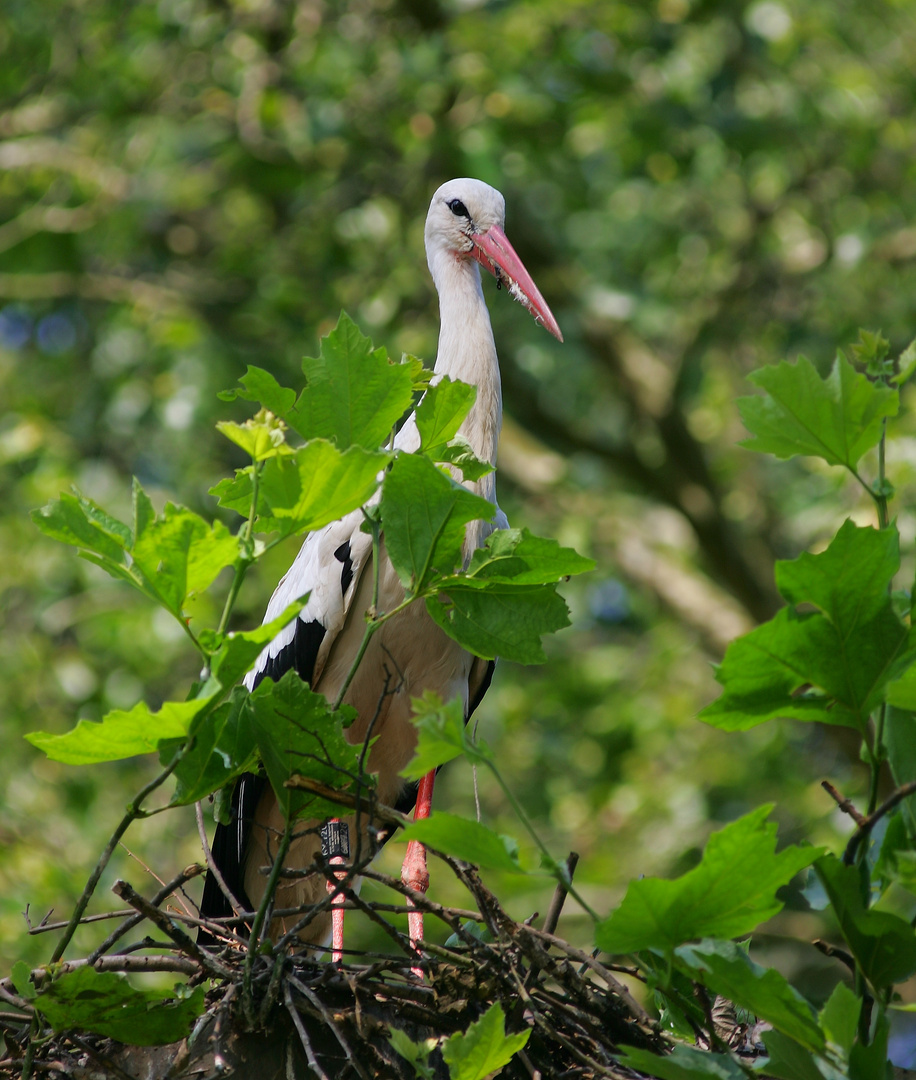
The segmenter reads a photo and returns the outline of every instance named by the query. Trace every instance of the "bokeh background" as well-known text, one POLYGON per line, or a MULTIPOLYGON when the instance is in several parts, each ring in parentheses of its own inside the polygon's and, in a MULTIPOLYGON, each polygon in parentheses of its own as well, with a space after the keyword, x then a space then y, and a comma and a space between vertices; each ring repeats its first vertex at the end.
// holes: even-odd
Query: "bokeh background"
MULTIPOLYGON (((430 193, 450 176, 476 175, 505 192, 508 233, 561 323, 567 343, 557 344, 490 282, 487 288, 503 370, 506 419, 500 462, 500 500, 512 520, 594 556, 599 569, 567 589, 574 625, 548 643, 549 665, 533 670, 503 664, 479 717, 481 734, 497 748, 508 779, 556 854, 581 853, 577 881, 596 909, 606 913, 635 875, 682 872, 695 861, 710 830, 762 802, 773 802, 783 841, 840 842, 848 827, 818 786, 824 776, 855 797, 865 774, 843 733, 781 723, 726 736, 695 719, 716 692, 712 668, 730 638, 775 612, 772 561, 824 542, 847 514, 871 520, 857 490, 811 460, 780 464, 745 452, 735 402, 753 368, 805 353, 823 368, 867 326, 902 348, 916 333, 916 9, 904 0, 657 0, 653 3, 570 0, 159 0, 8 0, 0 27, 0 683, 3 762, 0 772, 0 965, 48 957, 48 937, 27 937, 21 911, 64 918, 126 802, 157 766, 148 759, 82 770, 47 762, 21 738, 35 728, 58 732, 117 707, 184 696, 197 668, 179 627, 134 594, 34 531, 27 512, 72 485, 115 512, 127 513, 131 474, 154 494, 215 515, 208 489, 241 461, 213 424, 246 412, 216 399, 253 362, 296 386, 300 363, 345 308, 378 344, 434 360, 438 312, 423 258, 422 228, 430 193)), ((117 874, 148 890, 200 856, 191 810, 177 810, 134 826, 93 907, 114 907, 104 889, 117 874)), ((760 948, 817 998, 828 962, 790 940, 824 932, 815 915, 789 909, 760 948)), ((911 546, 916 445, 904 416, 889 458, 902 534, 911 546)), ((253 626, 297 546, 293 540, 245 583, 236 625, 253 626)), ((547 909, 549 881, 488 877, 518 917, 547 909)), ((436 791, 439 806, 474 812, 471 771, 455 764, 436 791)), ((501 831, 522 835, 497 789, 480 777, 483 819, 501 831)), ((560 931, 587 943, 590 926, 570 905, 560 931)), ((226 582, 194 614, 214 621, 226 582)), ((439 895, 464 902, 438 874, 439 895)))

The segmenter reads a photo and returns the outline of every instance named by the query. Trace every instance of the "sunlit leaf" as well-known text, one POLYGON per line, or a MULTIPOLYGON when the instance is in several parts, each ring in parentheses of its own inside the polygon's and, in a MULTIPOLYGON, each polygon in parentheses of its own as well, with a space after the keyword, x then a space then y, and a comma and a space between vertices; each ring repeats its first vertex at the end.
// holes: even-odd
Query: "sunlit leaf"
POLYGON ((475 387, 445 377, 428 389, 416 411, 416 419, 423 452, 435 460, 443 460, 438 456, 457 433, 460 426, 474 403, 477 392, 475 387))
POLYGON ((306 439, 320 438, 334 441, 340 450, 356 445, 373 451, 386 442, 395 425, 411 404, 414 391, 411 365, 392 362, 384 348, 375 349, 350 318, 343 312, 335 329, 321 341, 319 358, 304 358, 302 365, 307 383, 295 406, 285 417, 290 426, 306 439))
POLYGON ((249 365, 246 373, 239 381, 241 387, 221 392, 218 396, 221 400, 228 401, 239 399, 257 402, 265 409, 282 419, 293 408, 296 398, 296 391, 282 386, 271 373, 261 368, 249 365))

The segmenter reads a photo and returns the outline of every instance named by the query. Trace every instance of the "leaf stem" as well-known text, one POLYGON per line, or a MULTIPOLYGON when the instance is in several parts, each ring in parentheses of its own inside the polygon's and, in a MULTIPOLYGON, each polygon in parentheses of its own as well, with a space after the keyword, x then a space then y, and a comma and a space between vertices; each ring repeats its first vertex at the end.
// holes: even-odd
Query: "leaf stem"
POLYGON ((264 894, 259 905, 251 928, 243 975, 243 996, 246 1012, 251 1009, 251 984, 254 959, 260 944, 261 932, 266 920, 267 913, 274 900, 276 890, 283 864, 290 847, 293 833, 293 822, 291 818, 286 822, 265 888, 264 894))
POLYGON ((252 477, 252 500, 248 518, 239 533, 240 553, 235 563, 233 580, 228 593, 216 632, 221 635, 226 632, 230 617, 245 577, 254 560, 251 543, 254 527, 259 489, 260 472, 264 462, 254 462, 252 477))

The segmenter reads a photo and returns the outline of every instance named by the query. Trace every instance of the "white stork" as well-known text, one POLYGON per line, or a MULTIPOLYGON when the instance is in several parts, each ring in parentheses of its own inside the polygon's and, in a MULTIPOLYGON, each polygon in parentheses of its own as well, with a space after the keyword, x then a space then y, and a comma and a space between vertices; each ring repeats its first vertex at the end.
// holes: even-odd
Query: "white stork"
MULTIPOLYGON (((460 429, 478 458, 495 466, 502 416, 500 369, 478 266, 488 269, 558 340, 563 341, 557 322, 504 234, 505 203, 501 193, 479 180, 462 178, 443 184, 432 197, 425 228, 426 259, 439 296, 441 326, 434 379, 446 376, 477 386, 477 399, 460 429)), ((470 655, 434 624, 419 602, 384 624, 373 637, 344 699, 359 715, 346 734, 351 743, 362 743, 374 716, 369 769, 378 776, 377 798, 407 811, 416 799, 416 817, 428 817, 435 773, 423 778, 416 796, 398 775, 413 755, 417 736, 411 720, 411 698, 433 690, 446 702, 460 695, 469 718, 489 685, 494 663, 470 655)), ((279 616, 294 599, 309 593, 306 608, 264 650, 245 682, 252 690, 264 676, 277 679, 290 668, 332 702, 338 696, 364 634, 364 615, 372 602, 372 541, 360 528, 362 513, 357 511, 309 535, 268 605, 265 622, 279 616)), ((218 825, 211 852, 229 890, 250 910, 262 900, 267 879, 262 868, 270 865, 285 823, 272 790, 264 777, 249 774, 239 780, 234 793, 231 825, 218 825)), ((284 864, 304 870, 320 855, 339 863, 350 851, 331 842, 340 830, 320 828, 321 822, 302 822, 284 864)), ((464 548, 465 564, 494 528, 507 527, 507 520, 496 504, 494 473, 465 486, 494 504, 494 524, 477 521, 468 524, 464 548)), ((274 901, 279 909, 318 902, 329 886, 320 873, 281 881, 274 901)), ((381 542, 378 611, 389 611, 403 600, 403 588, 381 542)), ((427 890, 426 850, 411 842, 404 863, 402 879, 414 889, 427 890)), ((201 907, 204 918, 233 914, 212 874, 208 875, 201 907)), ((420 444, 415 417, 411 414, 393 442, 400 452, 415 452, 420 444)), ((325 913, 299 934, 303 943, 327 943, 331 916, 325 913)), ((340 959, 343 910, 336 909, 333 918, 334 959, 340 959)), ((410 937, 415 941, 422 937, 422 913, 410 914, 410 937)), ((273 937, 289 928, 278 918, 270 928, 273 937)))

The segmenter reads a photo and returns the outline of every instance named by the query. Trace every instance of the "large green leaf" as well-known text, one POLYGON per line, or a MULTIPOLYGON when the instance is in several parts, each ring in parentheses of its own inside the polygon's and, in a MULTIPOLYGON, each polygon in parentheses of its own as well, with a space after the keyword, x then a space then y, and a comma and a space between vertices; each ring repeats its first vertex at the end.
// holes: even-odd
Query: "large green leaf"
POLYGON ((117 576, 123 576, 128 563, 126 553, 132 545, 133 537, 129 527, 111 517, 92 502, 78 495, 63 493, 59 499, 53 500, 44 507, 32 512, 32 520, 45 535, 99 556, 100 564, 117 576))
POLYGON ((442 1056, 449 1068, 450 1080, 484 1080, 503 1068, 519 1050, 525 1046, 530 1035, 528 1030, 512 1035, 505 1034, 505 1015, 499 1003, 495 1001, 479 1020, 471 1024, 464 1034, 456 1033, 449 1037, 442 1046, 442 1056))
POLYGON ((916 971, 916 934, 909 923, 897 915, 868 909, 863 898, 859 867, 845 865, 833 855, 826 855, 815 862, 815 869, 827 892, 840 927, 854 957, 871 984, 879 992, 895 983, 903 981, 916 971))
POLYGON ((357 445, 373 451, 387 441, 397 422, 411 404, 414 382, 412 365, 392 362, 384 348, 373 349, 372 344, 346 314, 342 313, 335 329, 321 341, 319 358, 304 358, 302 365, 307 383, 295 406, 285 417, 290 426, 306 439, 320 438, 334 441, 341 450, 357 445))
MULTIPOLYGON (((288 456, 274 457, 264 463, 259 479, 258 493, 257 526, 263 532, 278 531, 284 535, 316 530, 356 509, 370 499, 377 485, 377 478, 388 459, 385 454, 352 447, 343 453, 327 441, 317 438, 288 456)), ((249 514, 253 495, 253 466, 238 471, 235 478, 223 480, 210 491, 219 498, 220 505, 233 509, 246 518, 249 514)))
POLYGON ((452 577, 446 591, 427 599, 426 607, 433 620, 456 641, 476 655, 490 659, 497 656, 523 664, 543 663, 547 659, 541 643, 541 637, 570 625, 568 610, 564 600, 549 586, 519 585, 493 580, 484 589, 452 577))
POLYGON ((164 703, 155 713, 142 701, 129 710, 111 710, 100 723, 82 719, 68 732, 58 735, 40 731, 27 734, 26 739, 45 753, 49 758, 69 764, 91 764, 122 759, 155 751, 163 740, 186 738, 195 719, 212 706, 212 697, 200 697, 189 701, 164 703))
POLYGON ((44 1015, 57 1032, 71 1029, 93 1032, 130 1045, 143 1046, 164 1045, 177 1042, 189 1034, 195 1020, 205 1009, 203 985, 191 991, 179 985, 172 991, 134 989, 124 977, 110 972, 100 972, 88 965, 57 976, 33 1001, 35 1008, 44 1015))
POLYGON ((397 837, 404 841, 416 840, 431 848, 484 868, 508 872, 525 873, 518 861, 518 845, 513 838, 498 834, 475 820, 436 810, 429 818, 416 821, 405 828, 397 837))
MULTIPOLYGON (((204 717, 196 729, 192 745, 182 757, 174 771, 176 786, 170 805, 182 805, 197 802, 228 783, 231 779, 255 768, 257 757, 257 744, 253 719, 247 691, 237 688, 230 701, 224 703, 204 717)), ((183 740, 160 740, 159 748, 161 764, 168 763, 183 740)))
POLYGON ((677 961, 692 979, 705 985, 711 992, 722 996, 788 1035, 810 1050, 819 1052, 824 1049, 825 1041, 812 1007, 777 970, 762 967, 752 962, 743 949, 732 941, 704 939, 699 944, 681 946, 675 952, 677 961))
POLYGON ((783 609, 772 620, 731 643, 715 676, 725 689, 721 697, 701 711, 701 719, 727 730, 744 729, 776 717, 821 721, 865 730, 871 711, 883 701, 887 683, 914 658, 907 629, 895 612, 887 587, 899 565, 897 530, 860 528, 848 520, 824 552, 777 564, 777 582, 786 599, 793 605, 814 606, 818 611, 783 609))
POLYGON ((248 698, 254 714, 255 736, 262 761, 284 815, 293 817, 307 814, 319 819, 339 814, 340 807, 301 790, 285 788, 285 783, 294 773, 306 776, 338 789, 350 789, 359 770, 360 747, 349 744, 343 731, 356 714, 347 705, 335 713, 324 696, 311 690, 291 669, 277 683, 265 678, 248 698))
POLYGON ((765 395, 741 398, 737 403, 744 423, 754 437, 741 444, 748 448, 786 458, 798 455, 819 456, 830 464, 854 469, 862 454, 879 443, 885 417, 896 415, 899 403, 898 391, 871 383, 865 375, 858 373, 840 352, 826 380, 822 379, 813 364, 802 356, 794 365, 786 362, 760 369, 750 376, 750 380, 766 391, 765 395))
POLYGON ((706 937, 730 938, 748 933, 782 909, 783 903, 776 895, 777 890, 821 854, 823 849, 788 847, 776 854, 776 825, 765 821, 772 807, 762 806, 711 835, 700 863, 677 880, 646 878, 631 882, 620 907, 596 927, 596 943, 605 951, 616 954, 636 952, 647 948, 670 954, 680 944, 706 937))
POLYGON ((461 565, 466 523, 476 519, 491 520, 496 510, 489 501, 473 494, 455 482, 426 458, 416 454, 401 453, 395 459, 384 482, 381 505, 381 514, 387 553, 405 589, 412 593, 421 593, 434 576, 449 574, 461 565))
POLYGON ((211 525, 190 510, 168 503, 161 515, 152 520, 147 520, 142 532, 135 536, 131 552, 136 567, 160 601, 176 616, 181 616, 186 599, 208 588, 223 568, 232 565, 238 557, 238 541, 220 521, 211 525))

